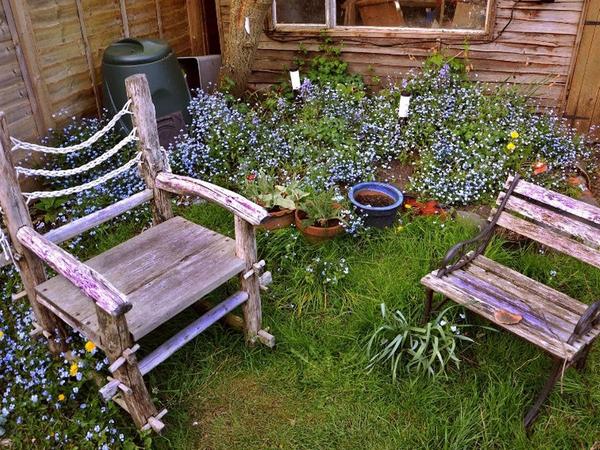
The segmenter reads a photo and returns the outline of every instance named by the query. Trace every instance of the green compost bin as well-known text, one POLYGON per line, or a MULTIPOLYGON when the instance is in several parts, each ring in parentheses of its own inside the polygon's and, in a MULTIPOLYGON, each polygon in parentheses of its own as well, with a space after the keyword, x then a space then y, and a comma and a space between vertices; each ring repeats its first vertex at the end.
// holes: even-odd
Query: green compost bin
MULTIPOLYGON (((161 40, 128 38, 113 43, 104 52, 102 65, 103 79, 103 103, 110 117, 114 116, 127 102, 125 79, 134 74, 145 74, 148 80, 152 97, 156 110, 157 122, 161 144, 166 147, 172 141, 174 136, 190 122, 190 118, 187 108, 191 99, 189 90, 182 70, 176 56, 167 42, 161 40)), ((120 125, 124 132, 130 133, 132 126, 130 118, 126 116, 121 121, 120 125)))

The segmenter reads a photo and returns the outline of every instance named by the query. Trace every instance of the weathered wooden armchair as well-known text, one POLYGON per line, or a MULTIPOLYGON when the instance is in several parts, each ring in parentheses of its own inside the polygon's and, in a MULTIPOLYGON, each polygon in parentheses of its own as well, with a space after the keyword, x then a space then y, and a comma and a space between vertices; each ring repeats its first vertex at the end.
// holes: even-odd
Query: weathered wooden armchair
POLYGON ((48 339, 51 350, 56 353, 66 350, 64 323, 83 334, 105 352, 111 363, 112 376, 100 392, 106 399, 113 398, 129 412, 138 427, 161 430, 164 426, 160 419, 166 411, 157 412, 142 378, 185 344, 237 307, 242 306, 245 335, 248 343, 260 341, 272 347, 274 338, 261 328, 260 276, 265 262, 258 262, 254 228, 268 216, 265 210, 237 194, 209 183, 169 173, 166 158, 159 145, 154 108, 146 79, 142 74, 126 79, 127 91, 130 99, 141 152, 141 173, 149 189, 43 235, 34 230, 11 160, 11 146, 5 119, 1 114, 0 201, 25 289, 36 316, 37 327, 48 339), (154 226, 134 238, 83 263, 56 245, 148 201, 151 202, 154 226), (240 290, 210 310, 139 361, 136 357, 137 341, 236 275, 240 277, 240 290), (235 214, 235 241, 172 214, 169 193, 197 196, 220 205, 235 214), (43 264, 53 268, 59 275, 47 281, 43 264))
POLYGON ((584 203, 524 181, 515 176, 507 180, 507 191, 499 196, 496 210, 482 232, 474 238, 456 245, 449 251, 440 268, 425 276, 420 282, 427 287, 426 318, 430 316, 434 291, 454 301, 546 351, 555 361, 548 380, 523 422, 528 430, 563 370, 572 365, 583 368, 592 343, 600 334, 600 300, 589 306, 493 261, 483 256, 497 226, 504 228, 600 268, 600 208, 584 203), (514 315, 516 323, 510 324, 499 318, 504 311, 514 315), (467 252, 469 246, 475 246, 475 251, 467 252))

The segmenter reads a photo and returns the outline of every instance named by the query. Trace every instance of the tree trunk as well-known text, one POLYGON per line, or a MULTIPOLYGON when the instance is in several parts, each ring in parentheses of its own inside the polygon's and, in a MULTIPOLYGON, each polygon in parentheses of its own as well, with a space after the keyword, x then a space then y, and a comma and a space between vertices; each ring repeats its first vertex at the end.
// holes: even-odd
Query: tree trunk
POLYGON ((241 96, 246 88, 252 65, 267 14, 272 4, 272 0, 231 0, 230 13, 230 24, 225 39, 225 43, 223 51, 223 62, 219 78, 219 87, 224 88, 230 87, 229 92, 236 96, 241 96), (249 23, 249 33, 245 26, 249 23))

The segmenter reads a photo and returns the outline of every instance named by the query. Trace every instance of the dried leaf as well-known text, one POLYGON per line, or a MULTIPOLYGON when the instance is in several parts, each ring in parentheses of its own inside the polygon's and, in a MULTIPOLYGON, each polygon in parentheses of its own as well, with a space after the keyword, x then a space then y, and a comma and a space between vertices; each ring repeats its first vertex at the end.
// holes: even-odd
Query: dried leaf
POLYGON ((533 171, 534 175, 538 175, 544 173, 548 170, 547 164, 543 162, 538 162, 533 165, 533 171))
POLYGON ((496 321, 501 324, 510 325, 518 324, 522 320, 522 316, 518 314, 499 309, 495 311, 494 316, 496 321))

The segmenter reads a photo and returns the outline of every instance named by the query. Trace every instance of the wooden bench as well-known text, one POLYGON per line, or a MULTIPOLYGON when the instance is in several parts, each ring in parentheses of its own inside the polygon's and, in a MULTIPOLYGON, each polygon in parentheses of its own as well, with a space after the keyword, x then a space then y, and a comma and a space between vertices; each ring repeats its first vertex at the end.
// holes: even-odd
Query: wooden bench
POLYGON ((572 365, 583 369, 591 345, 600 333, 600 301, 587 305, 491 260, 483 256, 496 228, 501 227, 574 257, 600 269, 600 208, 582 202, 522 180, 516 176, 509 178, 506 185, 507 191, 499 196, 496 208, 482 232, 472 239, 459 243, 449 251, 439 269, 428 274, 420 281, 427 289, 425 317, 428 321, 432 310, 434 291, 442 295, 445 301, 450 299, 546 351, 555 361, 548 380, 524 420, 525 428, 529 429, 563 370, 572 365), (518 323, 508 324, 497 316, 499 312, 510 312, 518 323))
POLYGON ((109 360, 111 376, 100 392, 105 400, 113 399, 129 413, 139 428, 161 431, 164 426, 161 420, 167 410, 158 412, 142 378, 183 346, 220 319, 242 325, 249 345, 258 341, 272 347, 275 339, 262 327, 260 287, 268 272, 261 276, 265 261, 258 261, 254 227, 268 217, 266 210, 235 193, 207 182, 173 174, 159 145, 155 114, 146 77, 135 75, 125 80, 133 112, 133 121, 138 133, 142 175, 147 185, 146 190, 43 235, 35 231, 11 159, 11 145, 5 116, 0 112, 0 200, 14 253, 26 293, 36 318, 36 328, 33 333, 44 335, 52 352, 59 355, 67 351, 65 324, 80 332, 104 351, 109 360), (85 262, 81 262, 57 245, 147 202, 151 204, 154 225, 137 236, 85 262), (240 290, 210 309, 138 361, 139 340, 200 300, 206 295, 233 277, 239 278, 240 290), (173 215, 170 193, 200 197, 234 213, 235 240, 173 215), (51 266, 59 275, 47 280, 43 265, 51 266), (244 316, 243 321, 230 313, 240 305, 244 316))

